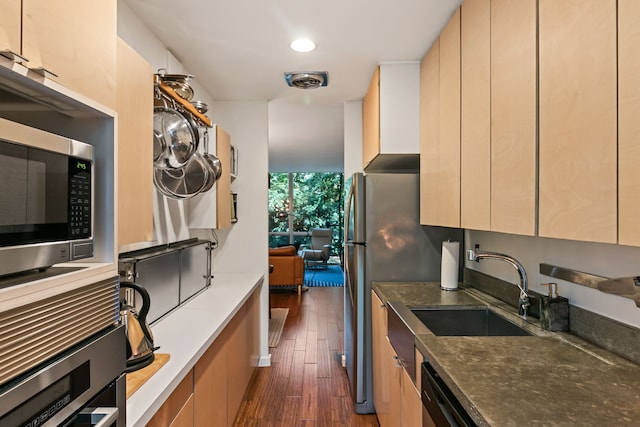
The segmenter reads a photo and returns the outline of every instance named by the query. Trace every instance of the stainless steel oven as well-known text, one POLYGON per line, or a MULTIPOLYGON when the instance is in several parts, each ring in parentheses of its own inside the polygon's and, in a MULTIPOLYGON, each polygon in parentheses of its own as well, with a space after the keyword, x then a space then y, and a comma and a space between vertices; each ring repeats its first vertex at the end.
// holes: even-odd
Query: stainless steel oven
POLYGON ((106 330, 82 342, 22 376, 4 385, 0 391, 0 427, 30 427, 79 426, 124 427, 126 420, 126 383, 124 373, 126 358, 124 326, 118 326, 106 330))

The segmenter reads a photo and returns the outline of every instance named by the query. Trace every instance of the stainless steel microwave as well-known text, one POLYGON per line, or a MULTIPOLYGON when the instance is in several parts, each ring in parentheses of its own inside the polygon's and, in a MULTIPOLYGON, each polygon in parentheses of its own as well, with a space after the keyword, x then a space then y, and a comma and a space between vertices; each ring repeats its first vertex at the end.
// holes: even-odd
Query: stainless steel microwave
POLYGON ((87 144, 0 118, 0 276, 35 269, 45 269, 55 264, 93 256, 93 222, 94 172, 93 147, 87 144))

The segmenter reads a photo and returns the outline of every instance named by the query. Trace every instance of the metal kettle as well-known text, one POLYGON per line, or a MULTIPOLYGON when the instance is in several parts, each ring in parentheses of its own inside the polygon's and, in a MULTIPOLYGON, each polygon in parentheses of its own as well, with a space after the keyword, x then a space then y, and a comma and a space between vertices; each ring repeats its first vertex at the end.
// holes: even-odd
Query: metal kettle
POLYGON ((150 306, 150 297, 146 289, 140 285, 132 282, 120 282, 120 289, 127 288, 132 289, 142 296, 142 304, 139 314, 134 304, 129 304, 125 298, 120 300, 120 312, 125 328, 127 339, 127 365, 126 372, 131 372, 144 367, 152 363, 154 359, 154 346, 152 333, 146 319, 150 306))

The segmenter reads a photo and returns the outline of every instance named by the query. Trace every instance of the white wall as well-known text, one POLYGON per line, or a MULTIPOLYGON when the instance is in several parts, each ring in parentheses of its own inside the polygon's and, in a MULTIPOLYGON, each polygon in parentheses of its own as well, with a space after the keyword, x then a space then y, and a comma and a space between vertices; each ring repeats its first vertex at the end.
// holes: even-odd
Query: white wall
MULTIPOLYGON (((631 299, 603 293, 597 290, 565 281, 541 275, 539 267, 540 262, 605 277, 620 277, 640 275, 640 248, 617 245, 571 241, 567 240, 520 236, 498 233, 466 230, 465 243, 466 249, 472 248, 476 244, 480 244, 480 250, 505 253, 514 257, 523 264, 528 276, 530 289, 542 293, 548 292, 540 283, 558 282, 559 294, 569 299, 571 304, 619 321, 626 324, 640 328, 640 310, 631 299)), ((513 283, 517 282, 518 276, 514 269, 504 262, 483 259, 480 263, 465 261, 467 266, 474 269, 513 283)))
MULTIPOLYGON (((238 176, 232 184, 232 190, 238 193, 238 222, 229 230, 189 230, 186 226, 186 207, 183 201, 156 197, 154 217, 156 237, 158 242, 174 241, 194 237, 218 240, 219 245, 213 254, 213 273, 259 272, 268 278, 268 216, 267 187, 268 165, 268 115, 267 102, 215 102, 212 97, 198 82, 197 77, 190 82, 194 90, 196 99, 209 104, 207 116, 220 125, 231 135, 232 144, 238 148, 239 166, 238 176)), ((180 62, 179 53, 171 53, 133 13, 124 1, 118 1, 118 35, 157 69, 164 68, 170 73, 190 73, 180 62)), ((268 285, 261 288, 260 341, 260 365, 268 365, 270 358, 268 351, 268 285)))
POLYGON ((352 174, 363 170, 362 163, 362 100, 357 101, 348 101, 344 103, 344 175, 346 181, 352 174))

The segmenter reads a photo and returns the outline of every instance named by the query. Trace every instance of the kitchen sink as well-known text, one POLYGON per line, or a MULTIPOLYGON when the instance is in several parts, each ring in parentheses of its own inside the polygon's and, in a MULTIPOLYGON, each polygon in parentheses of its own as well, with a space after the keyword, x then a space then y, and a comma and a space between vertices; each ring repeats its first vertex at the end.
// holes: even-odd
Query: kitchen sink
POLYGON ((434 335, 439 336, 531 336, 529 332, 487 308, 462 308, 458 307, 444 308, 414 308, 410 310, 434 335))

